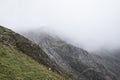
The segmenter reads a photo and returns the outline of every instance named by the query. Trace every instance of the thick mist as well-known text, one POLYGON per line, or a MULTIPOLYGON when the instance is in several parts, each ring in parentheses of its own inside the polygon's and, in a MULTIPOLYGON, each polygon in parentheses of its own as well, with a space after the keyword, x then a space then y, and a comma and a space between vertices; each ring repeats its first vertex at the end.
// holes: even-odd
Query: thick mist
POLYGON ((34 30, 44 29, 49 32, 53 32, 53 33, 58 35, 62 38, 69 42, 71 42, 76 45, 84 48, 90 51, 93 50, 104 48, 115 49, 120 47, 120 2, 119 0, 0 0, 0 25, 7 27, 17 32, 26 32, 33 29, 34 30))

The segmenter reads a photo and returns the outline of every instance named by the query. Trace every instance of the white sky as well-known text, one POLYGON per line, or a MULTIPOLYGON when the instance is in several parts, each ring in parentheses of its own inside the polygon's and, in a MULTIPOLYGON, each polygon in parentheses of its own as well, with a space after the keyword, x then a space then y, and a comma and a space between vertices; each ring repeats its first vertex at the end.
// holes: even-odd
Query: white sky
POLYGON ((94 48, 94 49, 99 47, 106 46, 112 47, 112 48, 120 46, 120 0, 0 0, 0 24, 16 31, 24 31, 41 27, 47 27, 56 30, 56 32, 60 32, 63 34, 64 34, 70 38, 77 43, 82 43, 85 47, 87 49, 94 48))

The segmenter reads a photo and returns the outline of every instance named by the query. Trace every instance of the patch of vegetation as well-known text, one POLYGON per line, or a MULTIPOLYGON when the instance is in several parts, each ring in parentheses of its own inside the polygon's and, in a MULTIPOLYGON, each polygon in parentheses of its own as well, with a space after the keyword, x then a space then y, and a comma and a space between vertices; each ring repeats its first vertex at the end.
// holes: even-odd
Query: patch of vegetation
POLYGON ((0 80, 65 80, 65 79, 56 74, 49 70, 44 66, 38 63, 28 56, 24 54, 22 54, 24 53, 18 50, 13 46, 11 45, 7 46, 0 42, 0 80))

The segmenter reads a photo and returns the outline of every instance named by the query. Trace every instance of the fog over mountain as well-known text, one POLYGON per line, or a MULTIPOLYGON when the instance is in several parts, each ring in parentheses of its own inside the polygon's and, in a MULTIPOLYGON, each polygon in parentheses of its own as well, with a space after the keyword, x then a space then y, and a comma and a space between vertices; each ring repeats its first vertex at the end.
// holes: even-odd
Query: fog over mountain
POLYGON ((35 28, 38 32, 40 28, 46 31, 51 33, 52 32, 58 35, 62 38, 70 42, 73 42, 73 44, 79 45, 85 49, 87 49, 89 51, 98 49, 103 48, 109 48, 111 49, 120 48, 120 1, 118 0, 70 0, 0 0, 0 24, 18 32, 26 32, 35 28))

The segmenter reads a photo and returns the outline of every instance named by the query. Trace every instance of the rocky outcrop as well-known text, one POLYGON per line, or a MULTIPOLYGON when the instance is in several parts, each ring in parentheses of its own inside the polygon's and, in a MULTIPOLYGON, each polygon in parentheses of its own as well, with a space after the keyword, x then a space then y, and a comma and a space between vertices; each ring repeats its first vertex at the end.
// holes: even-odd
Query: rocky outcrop
POLYGON ((57 37, 49 35, 45 33, 39 33, 35 35, 37 36, 32 36, 36 34, 32 33, 31 35, 27 34, 26 36, 30 39, 36 42, 47 54, 50 58, 51 59, 55 61, 57 65, 58 64, 61 67, 64 72, 66 72, 70 73, 73 79, 74 80, 117 80, 115 76, 112 72, 108 70, 106 66, 103 65, 102 61, 100 61, 101 57, 97 55, 98 56, 94 55, 93 55, 88 52, 87 51, 80 48, 74 46, 62 40, 57 37))
POLYGON ((96 53, 100 54, 98 55, 102 57, 103 58, 98 61, 102 61, 104 66, 112 72, 113 72, 117 79, 120 80, 120 50, 118 49, 114 50, 105 50, 97 51, 96 53))

